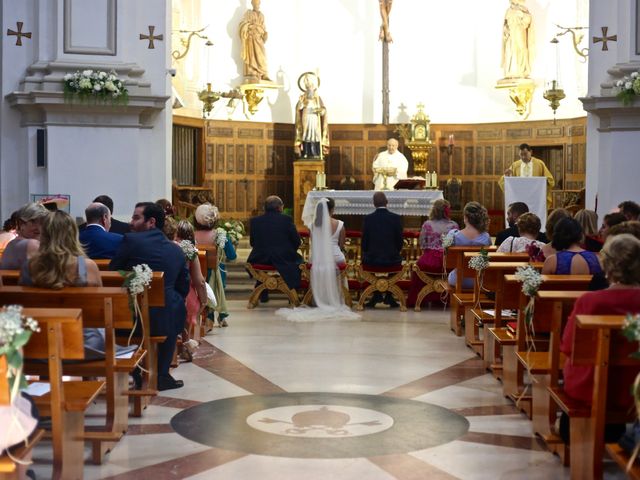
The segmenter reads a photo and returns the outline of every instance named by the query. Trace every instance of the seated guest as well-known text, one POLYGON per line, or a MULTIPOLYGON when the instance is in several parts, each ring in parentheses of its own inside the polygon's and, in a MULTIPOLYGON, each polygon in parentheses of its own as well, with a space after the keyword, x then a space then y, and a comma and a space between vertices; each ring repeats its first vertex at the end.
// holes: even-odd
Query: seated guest
POLYGON ((542 254, 539 258, 535 260, 539 261, 543 261, 551 255, 555 254, 555 250, 552 245, 552 241, 554 232, 555 225, 561 220, 565 218, 570 218, 571 216, 570 212, 565 209, 561 208, 557 208, 550 213, 547 218, 546 225, 546 235, 548 242, 542 249, 542 254))
MULTIPOLYGON (((607 234, 604 241, 617 235, 626 234, 631 234, 640 240, 640 221, 625 221, 612 227, 607 230, 607 234)), ((589 282, 588 290, 593 291, 605 289, 609 287, 609 283, 605 276, 604 272, 594 273, 590 284, 589 282)), ((617 213, 614 215, 622 215, 617 213)))
MULTIPOLYGON (((572 361, 573 342, 576 328, 576 316, 581 315, 621 315, 640 313, 640 240, 629 234, 621 234, 607 239, 601 253, 602 267, 610 285, 608 289, 586 293, 577 300, 564 330, 560 348, 567 358, 564 365, 564 391, 571 398, 592 405, 594 367, 574 365, 572 361)), ((624 411, 633 406, 633 397, 626 388, 620 388, 615 396, 609 399, 611 410, 624 411)), ((610 384, 632 385, 635 378, 635 368, 622 367, 616 369, 609 380, 610 384)), ((624 431, 624 424, 605 433, 608 443, 616 440, 624 431)), ((568 417, 561 418, 560 427, 561 436, 568 442, 568 417)))
POLYGON ((79 237, 88 257, 94 259, 111 259, 115 254, 122 241, 122 235, 109 232, 111 225, 111 214, 107 206, 97 202, 93 202, 85 210, 86 223, 84 228, 80 233, 79 237))
MULTIPOLYGON (((489 222, 489 217, 486 208, 477 202, 470 202, 465 205, 463 212, 465 227, 461 230, 453 230, 447 235, 453 239, 452 246, 487 246, 491 245, 491 238, 487 231, 489 222)), ((449 273, 448 282, 451 286, 456 286, 457 276, 456 268, 449 273)), ((471 278, 465 278, 463 281, 463 289, 472 289, 475 281, 471 278)))
POLYGON ((624 201, 619 204, 618 207, 621 213, 625 216, 627 220, 632 221, 640 221, 640 205, 633 201, 624 201))
POLYGON ((584 241, 581 247, 593 252, 599 252, 603 244, 599 236, 598 227, 598 217, 596 212, 592 210, 582 209, 574 214, 575 220, 579 222, 584 232, 584 241))
MULTIPOLYGON (((91 286, 103 286, 98 268, 94 261, 86 257, 79 240, 78 229, 74 220, 65 212, 58 210, 48 215, 42 223, 39 248, 29 261, 24 263, 20 273, 19 285, 31 285, 41 288, 60 289, 66 286, 82 287, 91 286)), ((105 344, 104 329, 92 328, 83 329, 85 352, 85 358, 89 359, 98 358, 104 358, 105 344)))
POLYGON ((114 207, 113 200, 109 196, 105 195, 100 195, 93 200, 93 202, 101 203, 106 206, 109 210, 111 215, 111 226, 109 230, 112 233, 123 234, 131 232, 130 227, 128 223, 120 221, 113 217, 113 211, 114 207))
POLYGON ((156 201, 155 203, 161 207, 164 210, 166 218, 173 217, 175 213, 175 210, 173 206, 169 200, 163 198, 156 201))
MULTIPOLYGON (((442 235, 454 229, 458 229, 458 224, 449 218, 450 212, 450 205, 448 201, 443 199, 438 199, 433 203, 429 218, 422 226, 419 241, 420 247, 423 252, 421 256, 416 263, 422 270, 430 273, 441 274, 443 271, 443 258, 444 250, 442 244, 442 235)), ((407 300, 407 306, 414 306, 419 292, 424 285, 416 273, 413 272, 407 300)), ((435 300, 440 299, 437 293, 433 298, 425 297, 424 301, 435 300)))
POLYGON ((497 250, 498 252, 509 253, 523 253, 529 251, 531 244, 540 249, 544 246, 544 243, 537 240, 541 227, 541 223, 539 217, 532 213, 526 213, 518 217, 517 224, 517 229, 520 236, 514 236, 506 238, 500 245, 497 250))
POLYGON ((603 223, 599 231, 599 235, 603 242, 606 240, 609 230, 613 227, 627 221, 626 217, 620 212, 616 212, 614 213, 606 214, 603 219, 603 223))
POLYGON ((585 251, 580 245, 583 239, 583 230, 579 223, 574 219, 569 217, 563 219, 554 227, 552 245, 556 252, 545 260, 541 274, 564 275, 585 275, 597 273, 601 270, 597 254, 593 252, 585 251))
MULTIPOLYGON (((529 209, 526 203, 522 202, 516 202, 509 205, 507 212, 507 221, 510 227, 496 234, 495 245, 498 246, 502 244, 508 237, 518 237, 520 234, 517 227, 517 220, 522 215, 529 212, 529 209)), ((539 232, 538 236, 535 239, 543 243, 547 243, 548 241, 546 236, 543 232, 539 232)))
MULTIPOLYGON (((234 260, 237 256, 232 243, 226 234, 224 240, 217 236, 216 224, 218 220, 219 214, 218 208, 208 202, 197 207, 194 216, 194 239, 197 246, 218 245, 218 268, 214 270, 212 269, 207 269, 207 276, 206 280, 212 290, 217 301, 214 311, 218 313, 218 324, 222 327, 227 327, 229 314, 226 301, 225 288, 226 271, 225 265, 221 262, 225 257, 230 260, 234 260), (224 246, 221 248, 222 241, 224 241, 224 246)), ((213 312, 209 312, 211 321, 213 321, 213 312)), ((269 292, 264 291, 265 295, 269 292)))
MULTIPOLYGON (((364 218, 361 245, 363 265, 382 267, 388 267, 402 264, 401 250, 403 246, 402 223, 400 216, 387 210, 387 196, 382 192, 375 192, 373 196, 373 203, 376 210, 364 218)), ((380 293, 376 292, 368 303, 369 308, 384 300, 380 293)), ((391 293, 387 292, 384 302, 394 308, 398 305, 391 293)))
MULTIPOLYGON (((248 263, 270 265, 276 268, 289 288, 296 289, 300 287, 301 275, 299 264, 303 261, 297 251, 301 242, 299 235, 291 217, 283 214, 283 202, 278 196, 272 195, 265 200, 264 214, 250 219, 250 244, 252 249, 247 260, 248 263)), ((261 300, 268 300, 262 296, 261 300)))
POLYGON ((41 225, 42 221, 50 214, 42 205, 35 203, 28 203, 18 210, 16 216, 16 229, 17 237, 8 243, 3 253, 0 263, 0 269, 11 270, 17 270, 21 269, 23 264, 38 251, 41 225))
POLYGON ((16 238, 18 235, 16 231, 17 227, 17 211, 13 212, 9 219, 4 222, 2 230, 0 233, 0 249, 6 248, 7 244, 16 238))
POLYGON ((177 338, 184 327, 186 316, 185 300, 190 286, 189 275, 183 252, 174 242, 168 240, 162 230, 164 226, 165 217, 163 209, 150 201, 136 204, 130 224, 132 233, 125 234, 122 242, 110 265, 110 270, 131 270, 135 265, 146 264, 154 271, 164 272, 164 287, 165 307, 150 307, 151 325, 151 334, 155 336, 165 336, 166 340, 158 345, 158 390, 165 390, 183 387, 183 381, 174 379, 169 373, 177 338))

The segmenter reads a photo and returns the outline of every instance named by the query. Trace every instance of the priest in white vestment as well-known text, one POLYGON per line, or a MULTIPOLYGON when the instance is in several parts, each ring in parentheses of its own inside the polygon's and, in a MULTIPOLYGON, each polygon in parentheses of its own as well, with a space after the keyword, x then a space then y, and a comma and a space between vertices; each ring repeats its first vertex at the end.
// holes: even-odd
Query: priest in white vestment
POLYGON ((407 178, 408 162, 406 158, 398 149, 398 141, 391 137, 387 142, 387 150, 378 154, 374 159, 373 166, 374 178, 373 176, 374 190, 383 190, 385 183, 384 176, 380 173, 380 169, 385 168, 395 168, 396 172, 395 176, 388 176, 386 184, 389 189, 393 189, 398 180, 407 178))

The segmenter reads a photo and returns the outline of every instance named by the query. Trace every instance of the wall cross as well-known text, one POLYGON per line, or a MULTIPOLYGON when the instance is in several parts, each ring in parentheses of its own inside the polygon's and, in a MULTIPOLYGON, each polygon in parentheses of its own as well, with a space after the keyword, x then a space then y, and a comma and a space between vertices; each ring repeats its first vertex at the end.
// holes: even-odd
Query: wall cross
POLYGON ((608 31, 608 27, 607 26, 603 26, 602 28, 601 26, 602 33, 602 37, 598 37, 594 36, 593 39, 593 44, 597 43, 602 42, 602 50, 600 51, 608 51, 608 42, 611 41, 617 41, 617 35, 609 36, 607 36, 608 31))
POLYGON ((149 40, 148 49, 155 49, 154 40, 162 41, 163 40, 163 36, 162 34, 155 36, 154 35, 155 26, 151 25, 152 26, 148 26, 149 31, 148 35, 144 34, 140 34, 139 37, 140 40, 149 40))
POLYGON ((22 32, 23 24, 23 22, 17 22, 17 31, 10 29, 7 30, 7 35, 10 36, 16 36, 16 41, 15 45, 20 46, 22 46, 22 37, 25 37, 31 39, 33 33, 29 32, 22 32))

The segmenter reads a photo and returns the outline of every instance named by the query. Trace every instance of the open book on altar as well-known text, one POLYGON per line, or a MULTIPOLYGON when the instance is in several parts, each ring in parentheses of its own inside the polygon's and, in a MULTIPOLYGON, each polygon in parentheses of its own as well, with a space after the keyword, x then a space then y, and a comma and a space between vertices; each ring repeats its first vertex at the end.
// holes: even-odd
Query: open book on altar
POLYGON ((402 179, 398 180, 394 187, 395 190, 402 190, 400 189, 408 190, 424 189, 426 182, 425 178, 411 178, 409 179, 402 179))

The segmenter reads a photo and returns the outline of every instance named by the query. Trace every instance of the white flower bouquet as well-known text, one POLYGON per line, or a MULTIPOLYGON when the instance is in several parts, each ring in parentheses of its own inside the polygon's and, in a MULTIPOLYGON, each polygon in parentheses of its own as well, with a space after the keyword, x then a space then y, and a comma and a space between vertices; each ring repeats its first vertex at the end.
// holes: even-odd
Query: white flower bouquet
POLYGON ((616 82, 617 93, 616 97, 622 101, 625 106, 632 104, 636 96, 640 95, 640 72, 636 71, 616 82))
POLYGON ((6 356, 8 366, 8 370, 7 374, 11 391, 12 401, 19 389, 27 387, 26 379, 22 373, 23 357, 21 352, 21 348, 26 345, 33 332, 40 332, 38 324, 33 318, 22 316, 22 306, 14 305, 10 305, 0 309, 0 355, 6 356))
POLYGON ((121 103, 126 104, 128 101, 128 91, 121 80, 118 77, 115 71, 108 72, 102 71, 96 71, 88 69, 81 72, 69 73, 64 76, 64 90, 65 98, 70 101, 76 96, 83 100, 96 99, 104 102, 121 103))
POLYGON ((237 246, 240 240, 244 237, 245 233, 245 229, 244 225, 241 221, 233 219, 219 222, 218 232, 221 229, 225 231, 229 239, 234 246, 237 246))
POLYGON ((486 251, 483 247, 480 251, 478 255, 474 256, 470 259, 468 264, 470 268, 476 270, 477 272, 481 272, 486 269, 489 264, 489 258, 487 250, 486 251))
POLYGON ((179 245, 188 261, 193 261, 198 255, 198 251, 195 246, 191 241, 187 240, 182 240, 179 245))
POLYGON ((219 226, 216 230, 216 244, 219 250, 223 250, 228 240, 227 234, 227 230, 219 226))
POLYGON ((453 235, 449 233, 443 233, 441 236, 441 241, 443 249, 446 250, 453 245, 454 241, 454 235, 453 235))
POLYGON ((141 264, 133 267, 132 271, 128 272, 124 271, 120 271, 120 274, 124 276, 125 280, 123 286, 128 289, 131 296, 135 296, 143 292, 145 287, 150 285, 153 271, 151 269, 147 264, 141 264))
POLYGON ((533 267, 529 265, 525 267, 518 267, 515 274, 515 278, 517 281, 522 283, 522 291, 526 296, 531 297, 535 296, 542 282, 542 275, 533 267))

